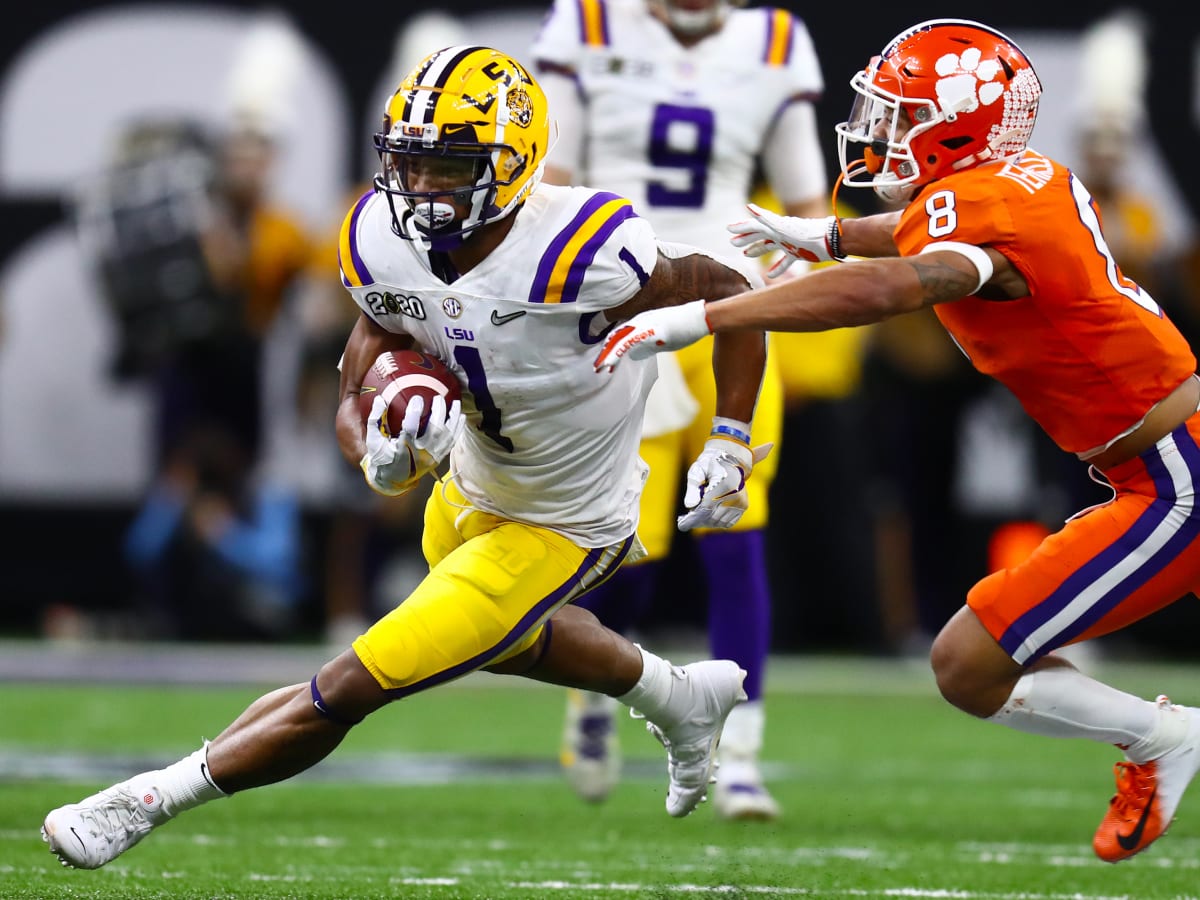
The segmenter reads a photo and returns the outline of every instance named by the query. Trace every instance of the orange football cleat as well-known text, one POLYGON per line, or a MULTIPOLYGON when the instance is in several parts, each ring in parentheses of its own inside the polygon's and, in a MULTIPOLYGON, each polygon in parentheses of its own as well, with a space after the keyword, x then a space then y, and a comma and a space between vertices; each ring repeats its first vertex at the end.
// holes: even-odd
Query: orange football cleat
POLYGON ((1166 831, 1161 812, 1161 804, 1157 802, 1157 766, 1154 761, 1140 766, 1130 762, 1117 762, 1115 766, 1117 792, 1111 799, 1109 808, 1094 837, 1093 846, 1098 857, 1109 862, 1119 862, 1143 850, 1166 831))
POLYGON ((1166 697, 1160 696, 1157 701, 1161 708, 1186 717, 1181 743, 1156 759, 1143 764, 1124 761, 1115 764, 1116 793, 1111 799, 1109 809, 1094 836, 1093 848, 1099 858, 1108 862, 1119 862, 1144 850, 1167 831, 1184 792, 1200 766, 1200 713, 1190 708, 1172 705, 1166 697))

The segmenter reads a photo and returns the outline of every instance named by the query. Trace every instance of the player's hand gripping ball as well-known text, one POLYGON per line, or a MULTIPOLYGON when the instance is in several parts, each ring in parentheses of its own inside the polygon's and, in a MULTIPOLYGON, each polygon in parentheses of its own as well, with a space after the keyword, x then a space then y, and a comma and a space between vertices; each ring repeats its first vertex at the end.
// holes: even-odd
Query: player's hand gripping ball
POLYGON ((461 386, 456 376, 447 366, 434 356, 413 350, 383 352, 368 370, 363 380, 359 396, 360 413, 365 426, 376 396, 382 396, 387 406, 380 423, 388 436, 395 437, 401 432, 406 411, 413 397, 420 396, 424 399, 424 409, 417 435, 423 436, 435 396, 444 396, 446 409, 462 395, 461 386))

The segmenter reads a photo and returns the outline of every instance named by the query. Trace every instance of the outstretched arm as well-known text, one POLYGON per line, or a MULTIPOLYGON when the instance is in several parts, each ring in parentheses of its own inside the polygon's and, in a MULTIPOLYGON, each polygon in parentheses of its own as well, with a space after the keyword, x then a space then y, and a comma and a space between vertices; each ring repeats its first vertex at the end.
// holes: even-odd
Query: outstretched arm
POLYGON ((809 332, 869 324, 939 303, 950 302, 979 291, 986 284, 988 298, 1017 298, 1027 292, 1025 280, 1003 255, 992 249, 945 243, 916 256, 857 261, 848 265, 822 268, 799 278, 714 302, 695 301, 676 308, 648 311, 610 334, 596 360, 596 370, 611 369, 627 355, 635 358, 685 347, 710 333, 766 330, 809 332))
MULTIPOLYGON (((750 329, 809 332, 874 323, 927 306, 957 300, 974 292, 980 285, 981 273, 973 261, 957 251, 936 251, 915 256, 861 260, 849 265, 822 268, 799 279, 773 285, 743 296, 707 304, 705 308, 709 330, 722 332, 750 329)), ((990 259, 1004 260, 995 250, 984 250, 990 259)))

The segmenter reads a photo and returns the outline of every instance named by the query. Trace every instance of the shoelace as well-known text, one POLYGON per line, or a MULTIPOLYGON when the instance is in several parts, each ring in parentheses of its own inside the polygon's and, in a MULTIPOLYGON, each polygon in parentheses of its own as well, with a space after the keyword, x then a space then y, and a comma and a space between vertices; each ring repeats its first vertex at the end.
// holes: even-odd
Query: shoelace
POLYGON ((141 830, 141 826, 148 824, 149 820, 138 804, 138 800, 131 792, 119 791, 115 795, 81 814, 82 821, 90 821, 93 835, 103 838, 111 844, 119 838, 141 830))
POLYGON ((1128 761, 1121 761, 1114 765, 1117 790, 1110 802, 1111 807, 1120 817, 1131 817, 1140 815, 1145 804, 1153 790, 1153 776, 1143 767, 1128 761))

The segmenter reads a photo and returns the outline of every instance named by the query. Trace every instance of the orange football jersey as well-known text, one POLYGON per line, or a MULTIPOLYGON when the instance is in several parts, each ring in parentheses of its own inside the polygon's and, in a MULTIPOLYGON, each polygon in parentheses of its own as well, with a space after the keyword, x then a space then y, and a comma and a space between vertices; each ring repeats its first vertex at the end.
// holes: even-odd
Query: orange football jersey
POLYGON ((1154 406, 1196 371, 1196 359, 1188 343, 1154 300, 1134 282, 1122 275, 1102 236, 1099 217, 1091 196, 1067 168, 1029 149, 1016 158, 955 173, 926 187, 905 210, 893 236, 901 254, 907 257, 940 240, 992 247, 1003 254, 1025 277, 1031 293, 1013 301, 987 301, 974 296, 934 307, 939 319, 978 370, 999 380, 1014 393, 1029 414, 1063 450, 1085 456, 1101 449, 1136 426, 1154 406))

